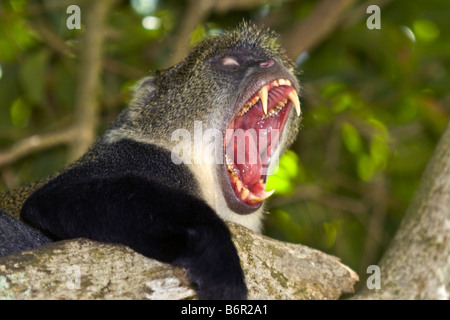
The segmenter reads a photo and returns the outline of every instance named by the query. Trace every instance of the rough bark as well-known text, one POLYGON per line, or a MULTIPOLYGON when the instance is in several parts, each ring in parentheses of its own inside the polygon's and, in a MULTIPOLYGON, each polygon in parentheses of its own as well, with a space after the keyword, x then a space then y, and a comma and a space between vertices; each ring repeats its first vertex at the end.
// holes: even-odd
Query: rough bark
MULTIPOLYGON (((187 278, 184 269, 161 263, 143 256, 124 246, 100 243, 84 239, 76 239, 50 244, 34 250, 0 258, 0 299, 190 299, 195 298, 195 290, 187 278)), ((253 232, 241 226, 229 224, 241 259, 249 291, 249 299, 337 299, 344 293, 353 293, 353 285, 359 277, 351 270, 339 262, 339 259, 301 245, 280 242, 253 232)))
POLYGON ((421 183, 410 205, 394 238, 379 264, 381 275, 381 288, 372 290, 365 288, 353 298, 360 299, 450 299, 450 123, 446 129, 426 170, 423 175, 421 183))

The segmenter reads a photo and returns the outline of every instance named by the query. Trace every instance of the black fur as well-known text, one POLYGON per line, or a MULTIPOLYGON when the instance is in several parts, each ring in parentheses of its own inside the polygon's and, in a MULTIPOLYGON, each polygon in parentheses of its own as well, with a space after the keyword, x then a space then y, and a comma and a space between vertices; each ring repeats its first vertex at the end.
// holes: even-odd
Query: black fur
POLYGON ((199 194, 194 178, 186 166, 173 164, 170 156, 170 152, 159 147, 130 140, 123 140, 109 145, 100 146, 100 151, 95 159, 79 165, 65 172, 34 193, 24 204, 21 214, 24 220, 60 239, 82 237, 100 241, 124 244, 145 255, 162 261, 186 267, 191 278, 198 287, 198 295, 200 299, 245 299, 247 292, 239 259, 227 226, 205 202, 197 198, 194 194, 199 194))
POLYGON ((0 257, 26 250, 52 242, 50 238, 46 236, 39 231, 23 223, 1 210, 0 211, 0 257))

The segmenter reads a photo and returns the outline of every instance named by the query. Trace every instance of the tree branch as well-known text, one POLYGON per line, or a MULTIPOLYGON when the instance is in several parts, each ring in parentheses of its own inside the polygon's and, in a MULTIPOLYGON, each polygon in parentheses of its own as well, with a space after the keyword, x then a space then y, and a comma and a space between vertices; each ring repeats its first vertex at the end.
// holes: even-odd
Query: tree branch
POLYGON ((449 123, 423 175, 421 183, 409 207, 393 240, 379 264, 381 272, 381 290, 369 290, 365 288, 354 297, 358 299, 450 299, 450 123, 449 123))
POLYGON ((291 58, 295 58, 305 51, 313 49, 317 45, 332 32, 341 21, 342 16, 347 9, 356 1, 354 0, 321 0, 316 6, 310 14, 303 20, 297 23, 287 32, 283 38, 283 47, 287 49, 288 54, 291 58))
MULTIPOLYGON (((102 64, 102 47, 105 36, 105 22, 108 12, 115 0, 94 1, 91 6, 83 10, 86 14, 85 32, 82 43, 81 58, 74 105, 74 121, 69 128, 49 133, 31 136, 20 141, 5 151, 0 151, 0 167, 11 163, 22 157, 37 151, 47 149, 62 144, 68 144, 69 148, 69 161, 75 160, 85 152, 95 139, 99 105, 97 99, 97 95, 100 89, 102 64)), ((54 50, 66 55, 71 53, 69 48, 43 24, 38 22, 35 26, 43 37, 54 50)))
POLYGON ((172 51, 173 53, 168 62, 169 66, 175 64, 179 62, 185 57, 187 53, 190 49, 190 44, 191 34, 200 23, 205 19, 212 9, 216 1, 204 0, 190 0, 185 14, 183 19, 180 25, 177 33, 171 41, 175 44, 172 51))
MULTIPOLYGON (((123 246, 95 242, 84 239, 76 239, 49 244, 40 248, 0 258, 0 273, 3 279, 0 283, 0 298, 20 299, 195 299, 195 292, 183 269, 149 259, 123 246)), ((239 225, 229 224, 243 267, 250 299, 336 299, 344 293, 351 293, 358 276, 336 258, 304 246, 277 241, 253 232, 239 225)))
POLYGON ((100 89, 100 80, 102 60, 102 47, 104 40, 105 28, 104 24, 109 10, 115 0, 107 0, 105 1, 96 1, 92 2, 91 6, 87 9, 85 29, 85 34, 82 43, 81 65, 79 71, 75 102, 74 126, 78 129, 79 133, 70 146, 69 157, 71 160, 75 160, 85 152, 95 139, 95 131, 98 120, 98 107, 97 95, 100 89))
POLYGON ((36 16, 35 21, 29 22, 34 30, 36 30, 42 38, 45 43, 56 52, 57 52, 65 56, 74 57, 75 55, 72 49, 68 46, 64 40, 52 31, 45 19, 36 16))
POLYGON ((73 127, 69 127, 58 131, 42 134, 37 134, 26 138, 19 141, 10 148, 4 151, 0 151, 0 167, 10 164, 21 158, 34 152, 54 147, 63 144, 70 144, 75 138, 78 134, 78 129, 73 127))

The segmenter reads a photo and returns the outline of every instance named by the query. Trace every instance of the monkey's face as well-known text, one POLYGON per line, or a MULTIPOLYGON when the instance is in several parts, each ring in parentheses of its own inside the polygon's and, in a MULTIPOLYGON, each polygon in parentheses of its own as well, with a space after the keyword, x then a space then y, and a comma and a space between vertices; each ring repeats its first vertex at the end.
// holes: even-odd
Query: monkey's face
POLYGON ((245 214, 253 212, 259 208, 264 200, 272 194, 274 190, 266 191, 266 183, 269 174, 273 173, 280 154, 293 139, 297 132, 297 117, 301 114, 298 93, 298 84, 291 72, 275 57, 261 57, 249 52, 242 51, 238 53, 227 54, 215 61, 223 68, 232 68, 237 72, 241 67, 243 75, 240 79, 236 94, 223 118, 223 164, 218 169, 223 193, 229 207, 236 213, 245 214))
MULTIPOLYGON (((295 138, 298 129, 300 110, 298 95, 299 86, 294 74, 294 68, 278 45, 274 34, 245 23, 230 33, 208 39, 194 48, 190 55, 179 64, 159 74, 155 79, 156 95, 142 110, 143 120, 150 135, 159 137, 166 144, 172 135, 175 124, 184 128, 197 128, 200 122, 202 131, 215 130, 215 154, 216 176, 213 180, 219 182, 222 195, 229 209, 237 214, 249 214, 259 209, 263 201, 274 192, 265 190, 268 176, 277 163, 279 156, 295 138), (216 148, 218 139, 221 147, 216 148)), ((188 151, 194 150, 187 159, 193 163, 197 163, 195 157, 196 141, 203 140, 203 151, 208 150, 207 139, 189 139, 188 151)))
POLYGON ((184 74, 190 73, 192 81, 188 84, 189 90, 195 92, 195 105, 207 108, 200 114, 207 114, 205 128, 220 129, 223 140, 223 153, 216 170, 223 195, 229 208, 234 212, 240 214, 249 214, 259 209, 264 200, 270 196, 274 190, 266 190, 267 177, 274 172, 280 155, 296 137, 299 122, 298 118, 301 114, 298 94, 299 86, 292 65, 278 45, 274 34, 260 29, 252 25, 243 24, 234 31, 208 40, 199 45, 190 57, 185 60, 184 74), (193 91, 193 86, 199 86, 193 91))

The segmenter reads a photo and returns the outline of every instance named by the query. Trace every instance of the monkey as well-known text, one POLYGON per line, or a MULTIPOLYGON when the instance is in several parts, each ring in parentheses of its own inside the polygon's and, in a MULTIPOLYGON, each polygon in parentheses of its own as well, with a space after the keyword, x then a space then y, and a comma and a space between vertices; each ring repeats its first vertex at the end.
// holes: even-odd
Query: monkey
POLYGON ((251 23, 243 22, 238 27, 220 35, 210 37, 196 45, 182 62, 142 80, 135 86, 133 98, 103 135, 98 138, 83 156, 33 192, 25 201, 19 216, 28 227, 17 228, 27 233, 29 225, 44 236, 38 238, 34 232, 18 250, 44 244, 55 240, 83 237, 98 241, 123 244, 148 257, 186 268, 189 277, 195 285, 199 299, 247 299, 247 287, 238 255, 225 221, 235 222, 257 232, 261 230, 264 208, 263 203, 274 191, 265 191, 267 178, 282 153, 291 145, 298 133, 301 115, 298 93, 300 89, 294 66, 278 43, 276 33, 267 29, 261 29, 251 23), (206 149, 216 156, 213 162, 195 154, 199 147, 207 154, 206 149), (203 138, 199 145, 196 132, 203 138))

